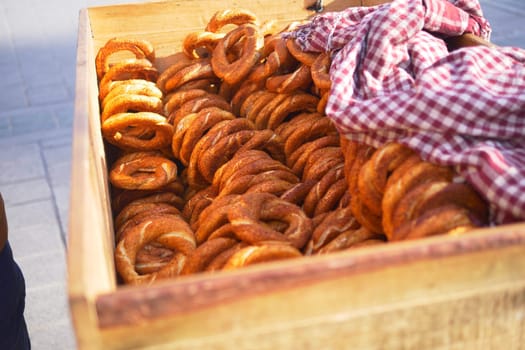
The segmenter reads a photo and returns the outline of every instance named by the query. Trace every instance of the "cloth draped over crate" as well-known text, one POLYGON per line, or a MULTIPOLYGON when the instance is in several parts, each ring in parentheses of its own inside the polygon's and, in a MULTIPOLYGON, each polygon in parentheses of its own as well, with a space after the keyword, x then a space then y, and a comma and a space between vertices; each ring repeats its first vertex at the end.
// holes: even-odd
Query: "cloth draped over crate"
POLYGON ((493 223, 498 224, 525 220, 525 50, 512 47, 491 47, 479 46, 464 48, 449 52, 443 38, 469 33, 488 39, 491 29, 481 10, 478 0, 395 0, 390 3, 372 7, 349 8, 344 11, 317 15, 308 23, 289 33, 305 51, 332 51, 332 64, 330 70, 332 85, 326 109, 326 115, 334 120, 338 128, 347 138, 376 147, 390 141, 397 141, 419 152, 423 159, 439 164, 454 166, 462 177, 476 188, 490 203, 493 223))

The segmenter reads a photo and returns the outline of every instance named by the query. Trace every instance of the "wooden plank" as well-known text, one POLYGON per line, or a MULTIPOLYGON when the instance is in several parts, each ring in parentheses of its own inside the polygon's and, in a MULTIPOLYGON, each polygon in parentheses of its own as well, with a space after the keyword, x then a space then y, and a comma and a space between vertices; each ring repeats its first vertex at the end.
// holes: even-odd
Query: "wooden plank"
MULTIPOLYGON (((117 286, 113 258, 114 243, 107 177, 107 154, 101 137, 94 58, 97 50, 110 38, 116 35, 149 39, 155 46, 161 70, 179 49, 181 40, 190 30, 202 30, 213 13, 220 9, 238 6, 238 1, 191 0, 95 7, 80 12, 78 51, 68 249, 68 289, 72 316, 80 349, 165 349, 288 348, 315 349, 331 347, 428 349, 433 348, 517 348, 524 343, 525 277, 525 224, 520 224, 477 230, 463 237, 437 237, 411 242, 404 242, 354 251, 262 265, 226 273, 195 275, 146 287, 117 286)), ((288 1, 285 10, 280 1, 253 1, 242 1, 242 6, 250 9, 263 19, 276 19, 283 24, 315 14, 302 8, 303 0, 288 1)), ((324 0, 325 10, 340 10, 350 6, 379 4, 386 0, 324 0)), ((478 42, 468 38, 461 46, 478 42)))
POLYGON ((305 342, 306 349, 323 342, 327 348, 340 348, 344 343, 336 334, 348 334, 344 341, 359 349, 372 348, 380 344, 376 336, 387 338, 392 345, 413 344, 407 348, 422 349, 445 347, 453 342, 480 344, 494 341, 493 336, 500 337, 491 327, 513 324, 503 331, 508 337, 507 342, 516 341, 525 327, 521 314, 525 307, 525 236, 521 233, 509 232, 508 239, 501 241, 485 234, 474 235, 465 241, 457 237, 445 240, 433 239, 426 246, 417 242, 343 253, 332 257, 322 257, 289 262, 200 278, 191 278, 167 285, 152 286, 146 289, 128 288, 98 298, 97 303, 105 345, 116 348, 171 343, 173 349, 189 349, 212 346, 219 349, 231 348, 235 344, 257 343, 257 348, 289 348, 298 341, 305 342), (111 318, 119 318, 114 324, 111 318))

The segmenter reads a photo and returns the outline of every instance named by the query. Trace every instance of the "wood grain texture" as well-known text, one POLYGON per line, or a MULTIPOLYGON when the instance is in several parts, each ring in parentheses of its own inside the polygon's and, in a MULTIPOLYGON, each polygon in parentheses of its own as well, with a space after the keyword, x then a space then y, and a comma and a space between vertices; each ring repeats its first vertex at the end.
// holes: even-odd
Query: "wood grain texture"
MULTIPOLYGON (((314 14, 302 8, 303 0, 288 1, 284 7, 281 1, 218 1, 193 0, 96 7, 81 11, 79 22, 77 71, 68 247, 68 293, 79 349, 349 349, 521 349, 525 343, 525 223, 477 230, 464 236, 450 237, 442 236, 320 256, 259 265, 232 272, 194 275, 148 287, 117 286, 113 258, 114 243, 107 176, 108 150, 101 139, 94 58, 98 49, 111 37, 125 36, 149 39, 155 45, 159 70, 170 65, 184 35, 193 30, 201 30, 216 10, 241 4, 266 19, 277 19, 282 25, 314 14)), ((349 6, 372 5, 385 2, 380 0, 324 1, 325 10, 340 10, 349 6)), ((459 46, 487 44, 466 36, 457 41, 459 46)))

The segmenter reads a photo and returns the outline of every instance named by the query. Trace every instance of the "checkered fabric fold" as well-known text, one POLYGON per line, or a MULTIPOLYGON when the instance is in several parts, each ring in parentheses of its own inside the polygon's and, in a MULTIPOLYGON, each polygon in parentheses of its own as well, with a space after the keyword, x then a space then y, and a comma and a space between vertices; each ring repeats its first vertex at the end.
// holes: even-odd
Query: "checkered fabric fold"
POLYGON ((464 48, 449 53, 442 38, 470 32, 487 39, 491 31, 488 21, 484 19, 477 0, 395 0, 390 3, 373 7, 348 8, 344 11, 321 14, 289 34, 307 51, 329 51, 333 52, 330 73, 332 86, 326 109, 327 116, 334 120, 340 131, 350 139, 377 147, 389 141, 397 141, 419 152, 423 159, 439 164, 452 166, 491 203, 492 221, 496 224, 525 220, 525 50, 512 47, 489 48, 480 46, 464 48))

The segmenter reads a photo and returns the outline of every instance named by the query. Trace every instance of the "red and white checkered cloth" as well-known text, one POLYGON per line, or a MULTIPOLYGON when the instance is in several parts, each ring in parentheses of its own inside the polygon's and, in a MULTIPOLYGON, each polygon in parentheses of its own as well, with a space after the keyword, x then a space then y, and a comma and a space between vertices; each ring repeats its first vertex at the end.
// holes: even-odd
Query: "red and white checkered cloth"
POLYGON ((494 224, 525 220, 525 50, 510 47, 502 48, 472 47, 459 49, 450 53, 440 38, 470 32, 485 38, 491 33, 489 23, 483 18, 478 0, 395 0, 391 3, 378 6, 349 8, 343 12, 320 14, 290 34, 307 51, 333 51, 331 71, 332 86, 326 109, 327 114, 348 138, 377 147, 389 141, 398 141, 419 152, 423 159, 439 164, 455 166, 461 175, 484 195, 491 205, 494 224))

